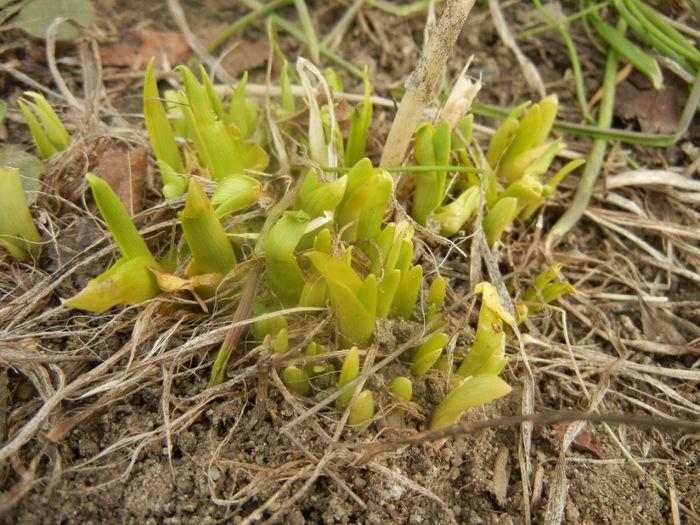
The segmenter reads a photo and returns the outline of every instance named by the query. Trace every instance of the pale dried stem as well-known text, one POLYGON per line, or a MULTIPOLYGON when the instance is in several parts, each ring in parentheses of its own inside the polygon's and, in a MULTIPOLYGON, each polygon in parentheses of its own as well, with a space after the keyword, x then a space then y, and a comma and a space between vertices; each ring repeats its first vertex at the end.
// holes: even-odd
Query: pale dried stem
POLYGON ((380 167, 401 166, 416 127, 431 96, 441 73, 476 0, 449 0, 428 42, 418 63, 406 82, 406 90, 388 135, 380 162, 380 167))

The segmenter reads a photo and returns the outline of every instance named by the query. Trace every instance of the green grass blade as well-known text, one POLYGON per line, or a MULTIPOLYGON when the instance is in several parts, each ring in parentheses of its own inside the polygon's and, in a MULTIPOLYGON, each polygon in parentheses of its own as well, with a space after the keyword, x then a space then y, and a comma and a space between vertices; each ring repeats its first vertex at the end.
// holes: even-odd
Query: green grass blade
POLYGON ((151 59, 147 68, 144 80, 143 99, 143 107, 145 123, 157 160, 165 162, 176 173, 184 173, 184 169, 177 144, 175 140, 172 128, 168 120, 166 112, 160 100, 153 65, 154 59, 151 59))
POLYGON ((367 67, 363 70, 364 94, 364 100, 360 111, 356 107, 353 111, 352 121, 345 149, 344 162, 346 166, 353 166, 364 157, 367 137, 372 116, 373 109, 370 96, 371 92, 370 82, 367 76, 367 67))
MULTIPOLYGON (((588 204, 602 165, 607 147, 607 140, 603 138, 596 138, 591 147, 590 153, 572 203, 567 210, 558 220, 549 232, 546 243, 547 249, 560 240, 578 221, 583 214, 588 204)), ((607 58, 603 82, 603 95, 601 100, 598 123, 601 128, 609 127, 612 122, 616 84, 616 77, 618 66, 618 54, 613 48, 607 58)), ((624 21, 620 20, 619 26, 624 28, 624 21)), ((700 83, 696 82, 696 89, 700 83)))
POLYGON ((225 276, 238 263, 231 244, 206 195, 196 180, 192 179, 189 185, 185 206, 181 214, 182 227, 195 262, 197 273, 217 273, 225 276))
POLYGON ((29 255, 37 259, 40 254, 40 246, 41 238, 34 223, 24 194, 19 171, 12 168, 0 167, 0 246, 4 246, 17 260, 25 261, 29 259, 29 255))
POLYGON ((265 4, 240 18, 220 34, 207 48, 207 52, 212 53, 221 46, 224 42, 249 25, 256 19, 267 15, 275 11, 292 4, 294 0, 274 0, 265 4))
POLYGON ((99 210, 125 259, 129 260, 138 257, 149 258, 150 265, 160 269, 160 265, 155 260, 145 242, 138 232, 122 203, 106 181, 91 173, 87 173, 86 178, 91 187, 92 193, 99 210))
MULTIPOLYGON (((338 55, 325 46, 319 44, 319 53, 358 78, 362 78, 362 70, 356 67, 349 62, 338 55)), ((288 21, 276 14, 270 14, 268 18, 274 22, 274 24, 281 28, 303 44, 308 44, 308 40, 305 34, 288 21)), ((241 0, 245 5, 252 9, 260 9, 265 5, 255 0, 241 0)))
POLYGON ((663 86, 663 76, 656 60, 644 52, 637 46, 625 37, 622 31, 612 27, 601 19, 596 13, 591 13, 588 18, 591 24, 598 33, 617 53, 628 61, 637 69, 648 77, 655 89, 661 89, 663 86))
POLYGON ((320 54, 318 41, 308 8, 306 4, 305 0, 294 0, 294 4, 296 8, 302 28, 307 41, 306 43, 309 49, 310 56, 313 62, 320 65, 320 54))
POLYGON ((49 139, 46 133, 35 116, 26 104, 32 104, 28 102, 25 104, 21 99, 18 100, 18 104, 29 127, 31 134, 40 156, 45 160, 51 157, 56 152, 55 148, 49 139))
POLYGON ((49 140, 57 151, 61 151, 67 148, 70 140, 70 136, 53 109, 43 95, 29 91, 24 93, 27 96, 31 97, 34 101, 32 105, 41 122, 49 140))

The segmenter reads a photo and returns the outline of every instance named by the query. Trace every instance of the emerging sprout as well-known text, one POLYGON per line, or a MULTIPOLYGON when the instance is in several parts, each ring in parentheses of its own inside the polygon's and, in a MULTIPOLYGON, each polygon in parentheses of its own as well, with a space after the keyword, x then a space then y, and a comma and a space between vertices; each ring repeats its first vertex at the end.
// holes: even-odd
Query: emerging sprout
POLYGON ((506 395, 511 391, 511 387, 496 375, 485 374, 475 377, 470 377, 463 380, 450 392, 434 411, 429 424, 429 429, 435 429, 447 427, 456 423, 464 411, 472 407, 481 405, 506 395))
POLYGON ((40 244, 41 238, 34 223, 24 194, 19 171, 11 168, 1 167, 0 172, 0 246, 8 250, 15 259, 22 261, 27 261, 32 257, 36 259, 40 255, 41 249, 40 244))
POLYGON ((510 326, 514 326, 514 320, 501 304, 497 291, 494 286, 486 282, 481 282, 475 288, 475 293, 482 293, 482 303, 479 316, 475 340, 470 352, 455 373, 461 377, 478 376, 482 374, 499 374, 505 365, 505 341, 506 337, 503 328, 503 321, 510 326))
POLYGON ((65 150, 69 144, 70 138, 68 133, 53 109, 42 94, 29 91, 23 94, 31 99, 19 99, 18 103, 25 119, 30 129, 31 134, 40 156, 44 159, 48 159, 57 152, 65 150))
POLYGON ((289 348, 289 341, 288 332, 286 326, 277 333, 273 345, 273 349, 274 353, 281 353, 285 351, 289 348))
POLYGON ((295 393, 306 397, 311 395, 312 390, 306 374, 302 370, 295 366, 290 366, 283 369, 281 376, 282 380, 289 390, 295 393))
MULTIPOLYGON (((338 381, 338 388, 339 390, 359 376, 359 351, 357 347, 352 347, 345 359, 343 363, 338 381)), ((351 389, 337 397, 335 407, 339 410, 343 410, 346 408, 352 397, 355 389, 351 389)))
POLYGON ((389 390, 392 394, 406 401, 410 401, 413 393, 412 382, 408 377, 400 376, 393 379, 390 385, 389 390))
POLYGON ((75 296, 64 302, 66 306, 100 313, 118 304, 130 305, 139 303, 154 297, 160 293, 157 277, 149 268, 161 270, 161 266, 156 262, 118 198, 107 183, 95 175, 89 173, 85 176, 90 184, 95 201, 123 256, 108 270, 88 283, 85 289, 75 296))
POLYGON ((191 179, 184 209, 181 214, 182 227, 194 260, 194 267, 189 269, 189 274, 208 273, 216 273, 224 277, 236 266, 237 261, 233 248, 206 195, 196 180, 191 179))
POLYGON ((352 426, 360 425, 370 420, 375 415, 375 407, 373 399, 373 393, 369 390, 363 390, 357 397, 351 408, 348 420, 348 424, 352 426))
POLYGON ((412 359, 411 373, 414 378, 418 379, 426 373, 440 357, 442 351, 448 340, 447 335, 442 333, 435 333, 417 350, 412 359))

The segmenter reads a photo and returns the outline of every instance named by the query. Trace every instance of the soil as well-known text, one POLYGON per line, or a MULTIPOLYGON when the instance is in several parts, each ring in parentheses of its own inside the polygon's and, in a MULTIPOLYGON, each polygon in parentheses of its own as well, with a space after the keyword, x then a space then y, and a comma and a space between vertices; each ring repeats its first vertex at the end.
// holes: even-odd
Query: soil
MULTIPOLYGON (((99 316, 61 309, 59 299, 73 295, 114 261, 116 248, 89 210, 93 209, 80 176, 109 146, 150 149, 140 116, 143 69, 154 48, 160 53, 161 88, 177 85, 178 76, 163 71, 182 62, 198 68, 199 56, 188 51, 167 3, 142 0, 95 0, 97 19, 90 36, 100 46, 104 63, 100 75, 109 104, 91 128, 66 109, 67 127, 83 141, 77 153, 49 164, 35 214, 45 238, 52 238, 41 266, 21 265, 1 254, 0 355, 0 443, 6 451, 21 432, 31 435, 0 464, 0 522, 7 523, 472 523, 692 523, 700 513, 700 439, 680 424, 700 416, 700 307, 697 194, 658 184, 596 189, 587 215, 551 254, 543 249, 546 232, 570 203, 579 175, 566 177, 556 200, 545 207, 538 221, 510 232, 495 254, 503 278, 522 288, 549 263, 558 262, 578 293, 527 319, 523 349, 512 338, 504 378, 514 389, 510 395, 468 412, 464 419, 480 422, 522 414, 531 369, 535 411, 578 410, 629 416, 626 423, 586 423, 575 439, 567 435, 568 423, 537 422, 529 449, 520 424, 495 425, 476 431, 400 444, 372 455, 372 446, 424 432, 431 410, 447 393, 444 377, 437 371, 415 385, 413 402, 400 409, 390 403, 386 374, 377 373, 367 380, 381 409, 368 426, 339 428, 339 414, 330 408, 308 412, 329 394, 321 388, 313 398, 301 399, 278 387, 281 361, 250 341, 240 345, 221 387, 206 389, 212 360, 230 325, 231 312, 159 311, 157 305, 113 309, 99 316)), ((352 20, 336 52, 357 67, 367 67, 374 95, 399 98, 405 81, 421 55, 427 11, 398 16, 368 2, 352 20)), ((471 74, 485 82, 476 102, 510 108, 540 96, 525 82, 517 60, 498 35, 485 2, 477 2, 448 62, 445 79, 453 80, 473 54, 471 74)), ((431 270, 439 260, 454 307, 449 320, 457 355, 469 349, 476 313, 469 261, 425 237, 420 260, 431 270)), ((522 51, 534 62, 548 92, 559 95, 561 120, 580 122, 569 57, 559 33, 548 31, 519 42, 522 51)), ((675 170, 698 183, 698 119, 679 143, 663 150, 618 143, 607 156, 604 177, 626 171, 625 153, 645 168, 675 170)), ((256 20, 226 43, 220 67, 235 78, 248 69, 251 83, 264 83, 269 46, 263 20, 256 20)), ((57 91, 45 58, 44 43, 13 29, 0 34, 3 64, 57 91)), ((249 11, 235 0, 179 0, 190 28, 204 43, 249 11)), ((158 177, 147 170, 138 184, 140 198, 132 204, 138 226, 150 228, 150 245, 163 247, 169 233, 156 225, 175 216, 161 201, 158 177)), ((626 79, 615 126, 648 129, 646 88, 626 79)), ((581 25, 572 25, 589 100, 600 86, 605 59, 588 40, 581 25)), ((83 94, 86 47, 77 43, 60 45, 56 54, 69 91, 83 94)), ((393 321, 379 330, 377 360, 420 335, 421 323, 393 321)), ((508 27, 514 36, 543 22, 529 2, 502 2, 508 27)), ((312 18, 321 38, 347 9, 349 1, 310 2, 312 18)), ((310 328, 306 317, 290 315, 290 346, 303 348, 315 334, 333 344, 322 320, 310 328)), ((395 109, 376 107, 367 152, 377 162, 395 109)), ((6 125, 10 142, 31 151, 31 138, 18 113, 11 110, 6 125)), ((12 109, 22 91, 33 88, 3 69, 0 91, 12 109)), ((279 47, 291 63, 308 49, 280 30, 279 47)), ((591 139, 565 135, 568 151, 587 154, 591 139)), ((362 93, 362 81, 337 67, 347 93, 362 93)), ((697 29, 700 24, 679 1, 666 7, 697 29)), ((677 121, 679 108, 674 99, 655 119, 677 121)), ((293 5, 279 10, 284 19, 299 23, 293 5)), ((388 366, 407 374, 407 364, 399 360, 388 366)), ((477 117, 480 124, 493 127, 499 122, 477 117)), ((683 83, 676 93, 688 97, 683 83)))

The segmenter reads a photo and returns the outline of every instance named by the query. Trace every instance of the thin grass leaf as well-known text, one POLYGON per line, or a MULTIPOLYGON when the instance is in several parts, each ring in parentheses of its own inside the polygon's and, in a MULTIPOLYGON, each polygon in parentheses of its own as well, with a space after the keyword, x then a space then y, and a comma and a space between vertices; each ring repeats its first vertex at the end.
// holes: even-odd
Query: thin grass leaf
POLYGON ((619 55, 623 57, 637 69, 650 79, 655 89, 660 90, 663 86, 663 75, 655 59, 645 53, 637 46, 625 37, 623 33, 612 27, 601 19, 596 13, 591 13, 588 18, 595 30, 619 55))
MULTIPOLYGON (((362 78, 362 71, 358 68, 352 65, 351 63, 330 50, 327 46, 319 45, 319 53, 324 56, 350 73, 358 78, 362 78)), ((298 41, 304 44, 308 43, 308 39, 304 32, 295 27, 294 25, 280 16, 274 13, 269 15, 269 20, 289 34, 298 41)), ((255 0, 239 0, 251 9, 260 9, 266 5, 255 0)))
POLYGON ((364 157, 367 137, 372 116, 373 107, 371 101, 371 89, 369 80, 367 74, 367 66, 363 71, 364 93, 364 100, 360 110, 356 106, 353 110, 350 129, 345 149, 344 160, 346 166, 353 166, 364 157))
POLYGON ((268 3, 243 16, 216 37, 212 43, 208 45, 207 52, 212 53, 217 49, 225 42, 239 31, 250 25, 254 20, 265 16, 270 13, 292 4, 294 0, 273 0, 268 3))
POLYGON ((320 65, 320 57, 319 44, 307 5, 306 4, 305 0, 294 0, 294 4, 297 12, 302 29, 306 38, 306 41, 312 61, 320 65))
POLYGON ((700 50, 695 46, 685 37, 659 12, 644 2, 638 1, 628 1, 626 3, 635 5, 648 21, 654 25, 665 37, 676 44, 676 49, 694 63, 700 62, 700 50))
POLYGON ((623 2, 616 0, 615 7, 637 34, 643 38, 653 47, 662 54, 673 60, 690 73, 694 75, 700 62, 700 52, 697 48, 692 46, 671 26, 661 19, 653 9, 647 6, 642 6, 642 2, 626 0, 623 2))

